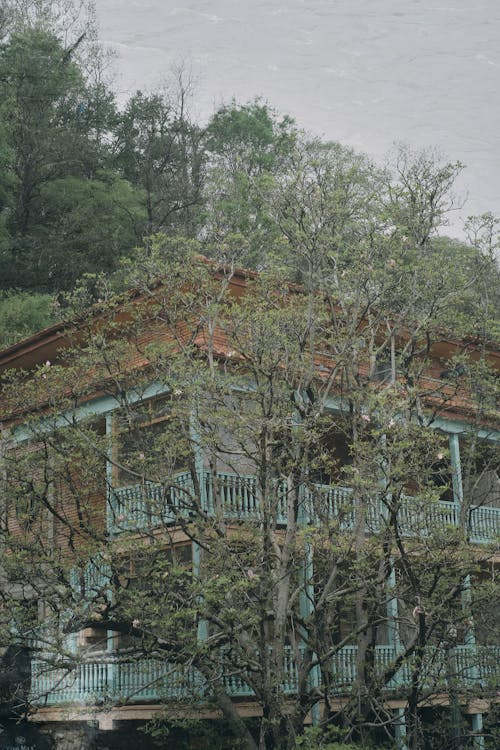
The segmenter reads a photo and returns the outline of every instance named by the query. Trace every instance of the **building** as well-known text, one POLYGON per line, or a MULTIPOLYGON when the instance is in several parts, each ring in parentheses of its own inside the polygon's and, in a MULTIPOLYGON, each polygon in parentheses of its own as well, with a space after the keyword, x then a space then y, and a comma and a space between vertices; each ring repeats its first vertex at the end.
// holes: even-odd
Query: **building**
POLYGON ((388 731, 402 750, 423 724, 449 719, 451 728, 481 749, 490 743, 483 723, 495 714, 499 656, 497 567, 500 526, 496 392, 500 355, 494 347, 406 327, 342 318, 338 310, 324 314, 322 300, 311 317, 311 300, 298 289, 230 269, 217 269, 198 259, 189 278, 172 277, 149 295, 134 293, 85 320, 48 329, 0 353, 0 370, 24 370, 24 376, 8 376, 3 392, 4 550, 3 588, 15 624, 6 640, 30 650, 31 676, 18 681, 17 690, 29 691, 29 721, 63 733, 90 721, 124 743, 123 727, 151 719, 166 705, 171 717, 225 719, 239 737, 261 725, 269 747, 279 747, 277 738, 324 720, 352 729, 354 739, 388 731))

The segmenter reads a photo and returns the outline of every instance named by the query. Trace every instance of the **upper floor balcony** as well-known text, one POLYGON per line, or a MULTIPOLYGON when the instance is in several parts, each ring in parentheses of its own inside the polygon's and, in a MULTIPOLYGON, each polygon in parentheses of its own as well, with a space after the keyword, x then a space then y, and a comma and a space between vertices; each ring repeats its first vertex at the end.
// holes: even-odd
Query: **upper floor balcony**
MULTIPOLYGON (((192 517, 197 501, 202 512, 210 516, 220 515, 227 521, 261 521, 262 505, 256 476, 224 472, 218 472, 215 476, 206 470, 199 474, 199 489, 201 497, 197 498, 190 473, 179 473, 173 485, 167 487, 149 482, 112 489, 109 494, 108 511, 108 531, 113 535, 126 531, 138 531, 151 529, 192 517)), ((470 506, 463 518, 459 503, 445 500, 424 503, 406 495, 400 500, 397 512, 399 528, 405 536, 427 534, 431 530, 463 527, 471 542, 480 544, 493 543, 500 538, 500 508, 488 505, 470 506)), ((301 489, 299 517, 304 524, 337 520, 342 530, 354 529, 359 512, 352 488, 314 484, 301 489)), ((364 509, 364 521, 367 533, 379 533, 388 522, 388 509, 382 498, 378 496, 372 499, 364 509)), ((274 511, 277 525, 285 526, 287 522, 287 491, 285 483, 278 483, 273 493, 275 505, 274 511)))

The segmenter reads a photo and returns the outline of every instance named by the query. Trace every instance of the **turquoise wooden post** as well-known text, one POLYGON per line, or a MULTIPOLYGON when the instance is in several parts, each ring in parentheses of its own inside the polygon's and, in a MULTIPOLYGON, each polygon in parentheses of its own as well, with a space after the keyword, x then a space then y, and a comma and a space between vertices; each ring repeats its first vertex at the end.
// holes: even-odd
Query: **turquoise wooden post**
MULTIPOLYGON (((190 422, 189 427, 192 450, 194 455, 195 468, 199 484, 201 497, 198 499, 204 512, 207 508, 203 464, 203 454, 197 420, 194 408, 190 412, 190 422)), ((201 559, 201 548, 196 542, 192 542, 192 558, 193 574, 195 578, 199 578, 201 559)), ((199 620, 197 627, 197 637, 200 642, 207 640, 208 636, 208 625, 206 620, 199 620)))
MULTIPOLYGON (((464 639, 469 651, 472 664, 467 667, 467 678, 475 684, 478 684, 480 673, 478 662, 478 656, 473 619, 471 615, 466 627, 464 639)), ((482 733, 483 727, 483 718, 482 713, 472 714, 472 727, 474 732, 473 741, 473 746, 479 750, 483 750, 485 746, 485 741, 482 733)), ((467 575, 464 582, 464 589, 462 593, 462 606, 470 611, 471 599, 472 600, 470 575, 467 575)))
POLYGON ((113 412, 107 412, 105 419, 105 424, 107 444, 106 471, 106 526, 108 533, 113 533, 115 523, 116 509, 113 496, 113 412))
MULTIPOLYGON (((394 656, 397 656, 401 646, 399 630, 399 623, 398 602, 396 597, 390 592, 396 588, 396 576, 393 557, 391 560, 391 570, 387 580, 388 596, 386 607, 388 622, 388 644, 394 648, 394 656)), ((393 677, 393 683, 398 686, 401 683, 402 669, 393 677)), ((382 503, 382 515, 387 522, 389 510, 386 505, 382 503)), ((385 434, 381 436, 382 447, 386 446, 386 436, 385 434)), ((389 492, 386 497, 390 501, 392 496, 389 492)), ((383 484, 383 477, 379 480, 383 484)))
MULTIPOLYGON (((458 507, 458 513, 460 519, 464 500, 460 454, 459 434, 454 433, 450 435, 450 453, 452 468, 452 476, 454 500, 458 507)), ((465 643, 469 648, 472 661, 471 667, 467 670, 469 678, 475 681, 479 678, 479 672, 477 664, 477 652, 473 621, 471 620, 466 628, 465 637, 465 643)), ((472 715, 472 724, 473 730, 477 733, 473 738, 474 746, 479 750, 483 750, 484 746, 484 737, 481 733, 483 728, 483 718, 482 713, 478 713, 472 715)), ((464 589, 462 593, 462 603, 463 607, 470 608, 471 596, 471 585, 470 576, 467 575, 464 582, 464 589)))
POLYGON ((397 750, 408 750, 406 741, 407 737, 406 722, 405 716, 405 712, 404 708, 399 708, 394 711, 395 719, 394 725, 395 729, 395 734, 396 746, 397 750))
POLYGON ((392 645, 397 652, 400 647, 400 642, 398 622, 398 605, 397 598, 392 595, 391 592, 396 586, 396 577, 393 559, 391 562, 391 570, 387 582, 390 594, 387 603, 387 610, 389 623, 388 632, 388 636, 389 644, 392 645))
MULTIPOLYGON (((470 612, 472 597, 471 590, 471 584, 470 575, 467 575, 464 581, 464 586, 462 594, 462 607, 470 612)), ((476 643, 474 627, 472 616, 470 616, 466 626, 464 638, 466 644, 475 652, 476 648, 476 643)), ((471 676, 473 679, 478 677, 477 665, 474 665, 473 669, 473 673, 471 676)))
MULTIPOLYGON (((394 648, 394 658, 400 652, 401 644, 399 630, 399 625, 398 602, 396 597, 391 594, 396 585, 396 577, 394 565, 394 560, 391 560, 391 571, 387 580, 388 591, 389 595, 387 602, 388 632, 388 644, 394 648)), ((400 685, 402 681, 402 671, 401 669, 394 675, 393 682, 396 685, 400 685)))
POLYGON ((454 502, 458 505, 459 513, 460 514, 463 502, 463 489, 460 457, 459 436, 455 433, 450 433, 449 438, 450 457, 451 461, 453 490, 454 502))
MULTIPOLYGON (((455 433, 450 435, 450 451, 452 470, 453 491, 455 503, 458 505, 460 518, 464 498, 463 493, 462 473, 461 469, 459 435, 455 433)), ((463 608, 470 608, 471 598, 471 584, 470 577, 468 574, 464 581, 464 588, 462 594, 462 604, 463 608)), ((474 657, 476 650, 476 644, 473 625, 471 621, 466 629, 465 638, 465 643, 470 646, 474 657)), ((473 678, 477 677, 477 669, 474 670, 473 678)))
MULTIPOLYGON (((299 606, 301 617, 305 620, 312 614, 314 605, 313 568, 313 552, 312 545, 305 541, 304 546, 304 559, 302 567, 303 580, 304 585, 299 597, 299 606)), ((311 502, 305 487, 303 485, 299 487, 297 525, 305 527, 314 515, 311 502)), ((317 688, 321 683, 321 672, 319 666, 315 665, 311 670, 309 674, 308 680, 310 688, 317 688)), ((313 725, 319 725, 320 721, 320 708, 317 701, 311 709, 311 717, 313 725)), ((293 426, 298 427, 301 421, 298 411, 294 411, 293 416, 293 426)), ((301 393, 299 397, 307 399, 309 398, 306 393, 301 393)), ((315 656, 313 653, 313 660, 315 656)))
MULTIPOLYGON (((201 558, 201 548, 196 542, 192 542, 192 555, 193 577, 199 578, 201 558)), ((208 636, 208 626, 206 620, 199 620, 197 627, 197 637, 200 642, 207 640, 208 636)))
POLYGON ((194 457, 195 470, 196 472, 200 489, 200 496, 199 500, 202 510, 206 512, 208 507, 207 505, 206 488, 204 478, 204 471, 203 450, 202 448, 198 422, 194 408, 192 408, 190 414, 189 431, 190 435, 191 447, 194 457))
POLYGON ((483 717, 482 713, 472 714, 472 728, 474 733, 473 737, 473 741, 474 747, 478 750, 484 750, 485 746, 485 739, 483 733, 483 717))

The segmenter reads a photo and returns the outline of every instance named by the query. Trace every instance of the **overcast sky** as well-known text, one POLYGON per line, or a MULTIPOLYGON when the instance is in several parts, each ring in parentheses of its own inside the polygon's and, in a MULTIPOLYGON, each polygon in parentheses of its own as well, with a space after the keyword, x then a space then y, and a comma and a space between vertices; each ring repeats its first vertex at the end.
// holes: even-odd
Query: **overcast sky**
POLYGON ((121 101, 136 89, 152 89, 165 79, 172 64, 184 60, 198 79, 195 110, 205 120, 217 105, 234 97, 241 103, 259 95, 312 132, 352 146, 381 162, 395 142, 403 141, 416 148, 436 147, 450 159, 463 161, 467 167, 457 192, 469 196, 466 205, 454 218, 454 234, 458 231, 459 217, 488 210, 500 215, 500 0, 96 0, 102 41, 116 50, 116 88, 121 101))

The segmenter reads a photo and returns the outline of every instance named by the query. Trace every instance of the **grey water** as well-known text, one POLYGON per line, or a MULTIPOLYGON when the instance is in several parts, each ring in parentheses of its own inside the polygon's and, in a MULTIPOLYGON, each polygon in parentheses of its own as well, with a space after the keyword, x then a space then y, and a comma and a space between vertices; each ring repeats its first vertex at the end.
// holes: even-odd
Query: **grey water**
POLYGON ((450 233, 460 236, 461 218, 487 211, 500 214, 500 3, 496 0, 292 0, 96 0, 102 40, 116 51, 116 89, 121 100, 137 89, 153 89, 164 81, 173 65, 184 62, 196 79, 195 114, 205 120, 216 107, 234 97, 242 103, 259 94, 283 113, 291 114, 300 125, 316 134, 349 145, 382 163, 395 142, 404 142, 417 149, 436 148, 449 159, 462 161, 467 167, 457 186, 460 208, 452 215, 450 233))

